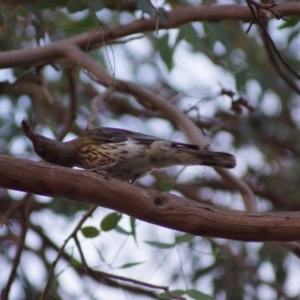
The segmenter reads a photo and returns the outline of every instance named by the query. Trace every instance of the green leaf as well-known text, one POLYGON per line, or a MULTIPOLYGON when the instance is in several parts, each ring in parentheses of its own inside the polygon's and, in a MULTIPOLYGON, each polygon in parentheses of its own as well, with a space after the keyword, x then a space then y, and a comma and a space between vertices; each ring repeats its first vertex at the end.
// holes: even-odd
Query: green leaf
MULTIPOLYGON (((169 300, 173 299, 170 295, 164 292, 165 293, 162 293, 158 295, 158 299, 163 300, 169 300)), ((174 290, 170 291, 171 293, 175 295, 180 296, 184 295, 186 292, 183 290, 181 290, 177 289, 179 290, 174 290)))
POLYGON ((173 247, 174 245, 173 243, 171 244, 164 243, 152 241, 146 241, 144 242, 151 246, 163 249, 168 249, 173 247))
POLYGON ((189 43, 193 46, 194 51, 199 51, 199 50, 201 46, 201 41, 199 36, 197 32, 194 27, 190 24, 188 24, 183 26, 182 26, 179 31, 177 38, 175 42, 175 46, 177 46, 180 41, 183 40, 187 41, 189 43))
POLYGON ((173 189, 174 189, 175 184, 173 183, 175 182, 171 181, 163 180, 164 181, 159 181, 159 189, 164 190, 162 191, 168 192, 173 189))
POLYGON ((97 252, 101 261, 105 263, 106 265, 110 264, 105 260, 105 258, 102 254, 100 250, 96 247, 95 248, 95 249, 97 252))
POLYGON ((96 12, 99 11, 105 7, 105 2, 104 4, 102 0, 88 0, 88 5, 90 9, 92 12, 96 12))
POLYGON ((166 293, 162 293, 157 295, 159 300, 172 300, 171 296, 166 293))
POLYGON ((95 28, 99 25, 96 20, 95 16, 91 15, 93 14, 88 14, 85 18, 78 20, 69 20, 68 22, 64 22, 64 17, 62 14, 58 14, 56 21, 60 23, 61 25, 61 30, 65 32, 64 33, 66 37, 70 37, 89 30, 95 28))
POLYGON ((49 202, 48 207, 50 209, 54 212, 58 214, 64 215, 68 217, 72 217, 73 218, 76 213, 80 211, 84 211, 88 209, 90 207, 86 204, 77 202, 67 204, 66 201, 61 201, 61 199, 59 198, 54 198, 50 201, 52 202, 49 202))
POLYGON ((187 243, 191 241, 193 239, 194 239, 195 236, 191 234, 186 233, 180 236, 176 236, 175 241, 176 244, 183 243, 187 243))
POLYGON ((211 296, 203 293, 194 289, 190 290, 186 293, 193 299, 198 300, 214 300, 211 296))
POLYGON ((136 222, 136 219, 132 217, 130 217, 130 221, 131 233, 132 234, 135 241, 136 242, 137 242, 136 239, 136 224, 135 226, 136 222))
POLYGON ((169 46, 169 34, 167 33, 162 36, 163 37, 157 38, 157 42, 160 54, 162 59, 169 71, 173 68, 173 57, 174 49, 169 46))
POLYGON ((92 226, 86 226, 81 229, 82 234, 87 238, 93 238, 99 236, 100 233, 98 229, 92 226))
POLYGON ((159 18, 159 24, 165 24, 167 21, 169 14, 169 12, 162 7, 160 7, 158 8, 159 18))
POLYGON ((290 16, 289 20, 288 20, 284 23, 278 27, 278 29, 282 29, 296 26, 298 23, 300 19, 297 15, 297 17, 295 16, 291 17, 290 16))
POLYGON ((100 226, 103 231, 109 231, 116 228, 116 227, 118 223, 122 217, 122 214, 121 214, 114 212, 105 216, 101 222, 100 226))
POLYGON ((4 26, 5 22, 3 14, 0 12, 0 28, 4 26))
POLYGON ((70 262, 72 266, 78 267, 83 265, 82 264, 82 263, 73 257, 72 257, 70 262))
POLYGON ((87 0, 69 0, 67 4, 67 8, 70 13, 73 13, 78 12, 84 10, 88 8, 88 5, 87 0))
POLYGON ((132 263, 127 263, 117 268, 124 268, 122 269, 127 268, 128 268, 141 264, 145 263, 143 262, 136 262, 132 263))
POLYGON ((139 9, 144 13, 146 13, 150 15, 150 16, 154 16, 155 15, 155 11, 151 5, 150 6, 149 1, 145 0, 138 0, 137 3, 138 10, 139 9))
POLYGON ((115 229, 116 231, 121 234, 127 235, 131 235, 133 233, 129 231, 127 231, 118 225, 115 227, 115 229))
POLYGON ((52 1, 46 0, 38 0, 38 1, 35 6, 36 6, 37 9, 42 9, 55 8, 57 6, 61 7, 67 4, 67 0, 50 0, 52 1))

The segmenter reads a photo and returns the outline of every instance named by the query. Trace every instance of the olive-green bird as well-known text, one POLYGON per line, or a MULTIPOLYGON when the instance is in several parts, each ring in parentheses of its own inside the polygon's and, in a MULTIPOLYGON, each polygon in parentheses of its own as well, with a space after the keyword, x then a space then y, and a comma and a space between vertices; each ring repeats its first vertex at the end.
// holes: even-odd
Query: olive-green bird
POLYGON ((227 168, 234 168, 236 164, 235 156, 227 153, 201 150, 195 145, 164 140, 152 136, 126 130, 113 128, 96 128, 88 131, 82 136, 67 142, 59 142, 34 133, 31 129, 27 121, 23 120, 22 125, 24 131, 28 138, 32 141, 35 152, 46 161, 58 165, 68 167, 77 167, 97 172, 118 179, 131 182, 132 183, 137 179, 142 177, 156 169, 160 169, 175 165, 180 165, 184 166, 193 165, 200 165, 227 168))

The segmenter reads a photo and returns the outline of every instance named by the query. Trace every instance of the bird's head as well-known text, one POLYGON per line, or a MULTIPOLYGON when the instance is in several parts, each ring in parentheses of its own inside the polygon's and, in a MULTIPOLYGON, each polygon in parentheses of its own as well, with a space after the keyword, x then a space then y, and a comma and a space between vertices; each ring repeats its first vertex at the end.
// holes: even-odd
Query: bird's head
POLYGON ((46 161, 52 163, 60 165, 68 166, 68 162, 65 158, 64 149, 62 149, 63 147, 63 143, 45 137, 34 133, 31 128, 29 124, 26 120, 22 120, 22 125, 24 132, 26 135, 31 141, 35 150, 36 154, 46 161))

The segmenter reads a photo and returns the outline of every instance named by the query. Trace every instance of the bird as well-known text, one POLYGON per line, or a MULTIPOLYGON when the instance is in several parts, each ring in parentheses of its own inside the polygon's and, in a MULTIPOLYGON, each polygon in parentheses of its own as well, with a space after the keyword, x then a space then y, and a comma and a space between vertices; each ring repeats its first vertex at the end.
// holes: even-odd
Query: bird
POLYGON ((226 168, 234 168, 236 164, 236 160, 234 156, 228 153, 202 150, 196 145, 165 140, 148 135, 123 129, 103 127, 99 128, 95 128, 87 131, 81 136, 72 140, 65 142, 56 141, 33 132, 28 121, 23 120, 22 125, 24 133, 31 141, 36 154, 47 162, 66 167, 76 167, 92 171, 113 178, 132 183, 156 169, 161 169, 176 165, 188 166, 191 165, 199 165, 226 168))

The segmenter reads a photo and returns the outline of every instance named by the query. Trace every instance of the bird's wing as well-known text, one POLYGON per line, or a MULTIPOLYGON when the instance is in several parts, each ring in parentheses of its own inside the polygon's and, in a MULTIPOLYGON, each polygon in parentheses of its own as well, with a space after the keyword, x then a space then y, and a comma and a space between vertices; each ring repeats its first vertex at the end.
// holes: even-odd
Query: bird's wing
POLYGON ((100 128, 95 128, 85 133, 85 135, 91 138, 96 141, 98 141, 102 143, 119 143, 127 141, 129 138, 137 141, 141 143, 150 144, 152 144, 154 141, 161 140, 153 136, 143 134, 122 129, 114 128, 109 128, 104 127, 100 128))
MULTIPOLYGON (((86 132, 85 135, 88 136, 94 140, 104 143, 118 143, 126 141, 129 138, 137 141, 143 144, 151 144, 156 141, 162 141, 164 140, 153 136, 144 134, 123 129, 101 127, 103 128, 95 128, 86 132)), ((170 146, 178 149, 187 150, 187 149, 200 150, 198 146, 190 144, 183 143, 170 141, 171 145, 170 146)))
POLYGON ((206 161, 203 164, 214 166, 216 165, 215 161, 218 157, 222 159, 224 167, 228 167, 231 168, 235 166, 235 160, 234 156, 228 153, 209 151, 202 150, 197 146, 192 144, 188 144, 170 141, 163 140, 152 136, 130 131, 122 129, 101 127, 103 128, 95 128, 88 131, 85 135, 100 143, 121 143, 126 141, 130 139, 134 140, 141 144, 150 145, 157 141, 166 141, 169 147, 176 149, 177 151, 189 153, 198 157, 206 161))

